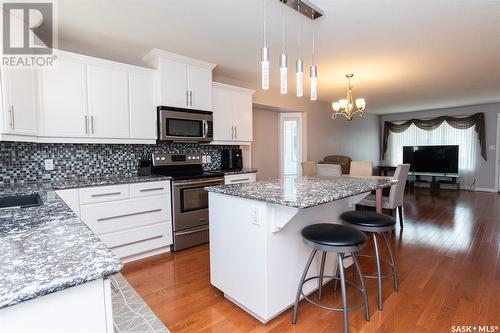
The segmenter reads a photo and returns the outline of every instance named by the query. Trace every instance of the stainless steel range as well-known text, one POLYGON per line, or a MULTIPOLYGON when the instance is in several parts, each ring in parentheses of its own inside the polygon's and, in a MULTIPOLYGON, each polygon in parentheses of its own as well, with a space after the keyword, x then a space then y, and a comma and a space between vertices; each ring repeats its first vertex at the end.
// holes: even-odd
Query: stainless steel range
POLYGON ((202 168, 202 156, 199 154, 152 154, 152 173, 170 176, 172 177, 172 208, 173 230, 173 241, 172 250, 177 251, 208 242, 209 238, 208 231, 209 227, 208 200, 208 192, 203 189, 207 186, 211 186, 225 183, 223 173, 208 172, 204 172, 202 168))

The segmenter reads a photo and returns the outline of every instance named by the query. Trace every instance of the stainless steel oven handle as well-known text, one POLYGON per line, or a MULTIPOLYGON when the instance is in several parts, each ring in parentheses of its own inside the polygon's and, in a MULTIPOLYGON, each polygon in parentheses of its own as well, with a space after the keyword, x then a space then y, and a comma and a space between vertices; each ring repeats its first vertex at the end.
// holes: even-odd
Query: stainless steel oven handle
POLYGON ((222 183, 224 182, 224 178, 214 178, 216 179, 202 180, 195 180, 182 182, 178 182, 174 181, 173 184, 174 187, 182 186, 206 184, 210 184, 215 183, 217 182, 222 183))
POLYGON ((208 226, 204 226, 199 228, 188 230, 190 231, 176 232, 175 235, 176 236, 188 235, 191 234, 208 230, 209 228, 208 226))
POLYGON ((208 123, 205 119, 203 122, 203 138, 206 138, 208 134, 208 123))

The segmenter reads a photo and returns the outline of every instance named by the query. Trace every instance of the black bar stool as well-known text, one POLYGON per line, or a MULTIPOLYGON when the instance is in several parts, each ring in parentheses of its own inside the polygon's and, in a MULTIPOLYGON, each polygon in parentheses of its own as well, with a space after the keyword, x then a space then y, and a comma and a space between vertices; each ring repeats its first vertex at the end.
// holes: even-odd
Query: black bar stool
POLYGON ((301 296, 309 302, 321 308, 333 311, 343 312, 344 318, 344 332, 348 332, 348 312, 359 308, 364 305, 365 309, 365 317, 368 322, 370 318, 368 300, 363 277, 356 254, 361 249, 365 246, 368 239, 364 233, 353 228, 344 225, 325 223, 321 223, 308 226, 302 229, 303 242, 313 248, 305 267, 298 287, 293 314, 292 323, 295 324, 297 320, 297 314, 299 302, 301 296), (341 281, 343 308, 335 308, 322 305, 310 299, 302 290, 305 282, 315 279, 319 280, 318 296, 321 300, 322 283, 324 278, 329 278, 341 281), (357 271, 359 275, 360 286, 351 281, 346 281, 343 265, 343 261, 345 253, 349 253, 352 257, 357 271), (328 252, 337 253, 340 277, 323 275, 326 256, 328 252), (363 296, 363 302, 352 307, 348 307, 346 289, 346 282, 360 290, 363 296), (320 269, 320 275, 306 278, 308 271, 315 256, 318 250, 323 252, 320 269))
POLYGON ((346 225, 365 232, 371 233, 374 242, 375 256, 357 254, 357 256, 360 257, 374 258, 376 262, 377 276, 364 275, 365 278, 377 279, 378 285, 378 306, 379 310, 383 310, 382 285, 382 278, 393 277, 395 291, 398 291, 398 282, 396 266, 392 250, 387 237, 385 233, 395 230, 396 220, 392 217, 388 215, 370 211, 351 211, 341 214, 340 218, 346 225), (380 259, 380 252, 377 240, 377 234, 382 234, 384 241, 389 253, 390 261, 380 259), (381 275, 381 262, 388 264, 392 270, 392 274, 381 275))

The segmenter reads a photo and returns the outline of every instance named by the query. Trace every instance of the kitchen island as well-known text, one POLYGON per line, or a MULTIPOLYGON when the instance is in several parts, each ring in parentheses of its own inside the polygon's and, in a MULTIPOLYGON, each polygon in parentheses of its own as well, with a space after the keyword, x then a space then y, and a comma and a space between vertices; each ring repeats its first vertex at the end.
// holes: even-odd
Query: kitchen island
MULTIPOLYGON (((265 323, 293 305, 300 277, 311 249, 302 242, 301 231, 305 226, 317 223, 339 223, 338 218, 342 212, 354 209, 355 205, 373 190, 377 191, 378 210, 381 210, 381 196, 382 188, 394 185, 396 181, 384 178, 324 177, 296 177, 244 184, 209 186, 210 238, 210 261, 211 283, 223 292, 227 298, 259 320, 265 323)), ((325 268, 326 272, 334 272, 337 264, 335 256, 328 256, 325 268)), ((313 292, 317 287, 317 283, 308 283, 303 287, 306 294, 313 292)), ((313 262, 309 275, 317 275, 319 268, 319 262, 313 262)))

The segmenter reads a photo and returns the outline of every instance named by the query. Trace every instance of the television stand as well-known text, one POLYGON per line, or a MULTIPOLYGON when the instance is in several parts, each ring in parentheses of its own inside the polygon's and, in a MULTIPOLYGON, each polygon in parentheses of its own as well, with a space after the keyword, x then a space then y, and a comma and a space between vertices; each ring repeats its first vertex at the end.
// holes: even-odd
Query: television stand
POLYGON ((419 184, 429 184, 431 190, 441 190, 441 184, 446 184, 455 186, 457 191, 461 191, 460 190, 459 174, 443 173, 430 173, 414 172, 410 172, 409 175, 417 177, 413 181, 409 181, 409 185, 413 187, 419 184), (431 181, 422 179, 422 177, 431 177, 431 181))

